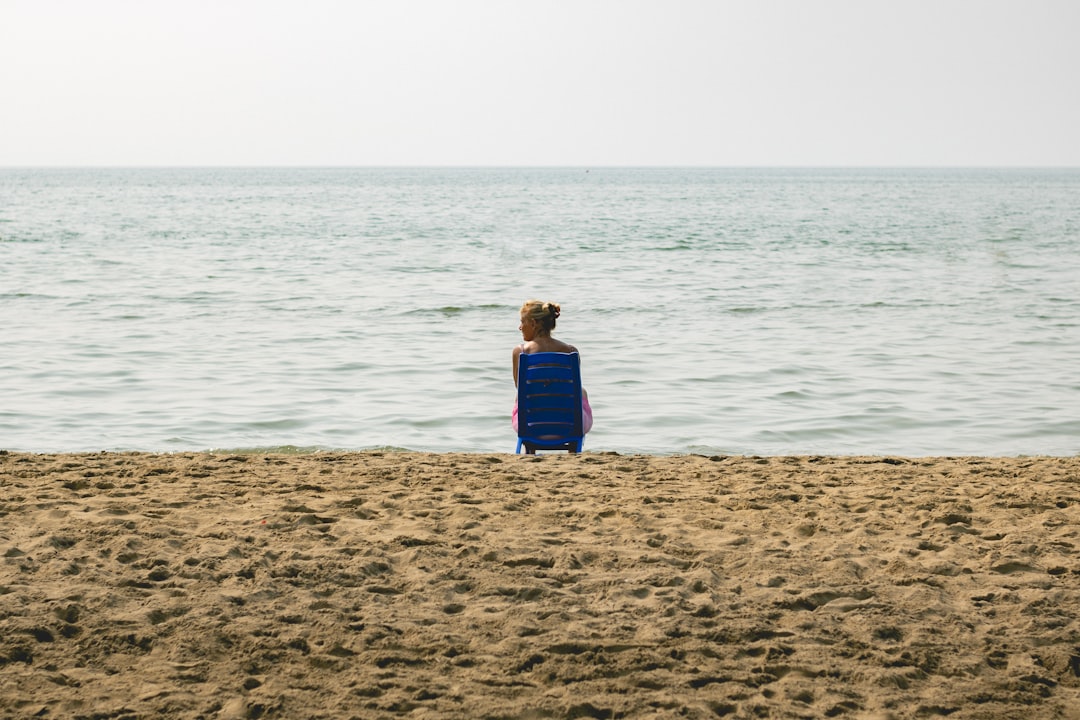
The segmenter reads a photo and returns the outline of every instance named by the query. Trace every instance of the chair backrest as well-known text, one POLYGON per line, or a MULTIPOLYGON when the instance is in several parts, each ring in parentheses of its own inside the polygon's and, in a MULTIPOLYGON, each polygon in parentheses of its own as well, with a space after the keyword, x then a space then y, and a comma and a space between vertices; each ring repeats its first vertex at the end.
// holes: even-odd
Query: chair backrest
POLYGON ((518 452, 525 446, 528 451, 564 449, 580 453, 583 443, 582 390, 578 353, 543 352, 530 354, 520 353, 518 364, 518 452))

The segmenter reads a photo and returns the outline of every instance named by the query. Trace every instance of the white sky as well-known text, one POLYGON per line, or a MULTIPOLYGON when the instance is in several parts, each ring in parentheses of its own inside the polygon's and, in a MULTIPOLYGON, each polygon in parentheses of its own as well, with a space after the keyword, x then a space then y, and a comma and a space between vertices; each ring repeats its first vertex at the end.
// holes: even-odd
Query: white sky
POLYGON ((370 0, 0 0, 0 166, 105 165, 1018 165, 1080 166, 1080 0, 370 0))

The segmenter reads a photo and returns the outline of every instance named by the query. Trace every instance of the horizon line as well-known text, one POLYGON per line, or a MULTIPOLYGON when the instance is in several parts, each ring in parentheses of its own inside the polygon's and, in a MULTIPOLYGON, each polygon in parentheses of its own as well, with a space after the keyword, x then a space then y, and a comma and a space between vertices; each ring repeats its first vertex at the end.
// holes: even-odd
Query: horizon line
POLYGON ((1018 170, 1080 170, 1080 165, 1000 164, 773 164, 547 164, 455 164, 448 163, 414 164, 205 164, 119 164, 0 164, 0 170, 77 169, 319 169, 328 170, 343 169, 444 169, 609 169, 764 170, 772 169, 783 170, 1018 170))

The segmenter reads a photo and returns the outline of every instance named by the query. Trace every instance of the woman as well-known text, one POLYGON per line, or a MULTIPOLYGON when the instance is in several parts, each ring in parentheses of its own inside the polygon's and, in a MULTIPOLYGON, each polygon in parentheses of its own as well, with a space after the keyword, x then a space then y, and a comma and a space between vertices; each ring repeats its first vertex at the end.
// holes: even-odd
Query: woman
MULTIPOLYGON (((520 311, 521 322, 519 328, 524 342, 514 347, 512 354, 512 365, 515 388, 518 383, 518 373, 519 357, 522 353, 529 354, 544 352, 577 353, 577 349, 573 346, 551 337, 561 310, 558 304, 536 300, 529 300, 524 303, 520 311)), ((582 388, 582 410, 583 432, 588 433, 594 423, 586 391, 582 388)), ((518 410, 516 399, 512 415, 512 426, 516 432, 518 428, 518 410)))

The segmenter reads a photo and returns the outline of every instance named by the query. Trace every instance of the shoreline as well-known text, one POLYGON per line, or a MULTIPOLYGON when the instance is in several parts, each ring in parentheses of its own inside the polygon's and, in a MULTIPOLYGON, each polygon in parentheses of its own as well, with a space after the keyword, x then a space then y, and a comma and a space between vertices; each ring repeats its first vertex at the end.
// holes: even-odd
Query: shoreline
MULTIPOLYGON (((236 455, 241 456, 276 455, 301 457, 323 455, 346 456, 388 455, 407 456, 476 456, 525 457, 508 450, 427 450, 393 446, 379 446, 357 449, 314 446, 273 445, 248 447, 160 450, 128 449, 50 450, 0 449, 0 455, 39 457, 91 457, 105 455, 130 456, 207 456, 236 455)), ((900 453, 830 452, 778 453, 703 452, 688 450, 661 452, 627 452, 616 450, 593 449, 586 447, 580 455, 597 457, 688 458, 754 459, 771 458, 858 460, 884 460, 892 459, 904 461, 943 460, 948 461, 981 460, 1069 459, 1080 458, 1080 453, 1065 454, 1049 453, 1017 453, 997 455, 978 453, 931 454, 917 455, 900 453)), ((541 457, 566 454, 562 452, 542 452, 541 457)))
POLYGON ((259 451, 44 453, 0 452, 0 708, 12 717, 379 717, 528 718, 551 717, 1069 717, 1080 701, 1080 457, 749 456, 457 453, 374 451, 278 454, 259 451))

